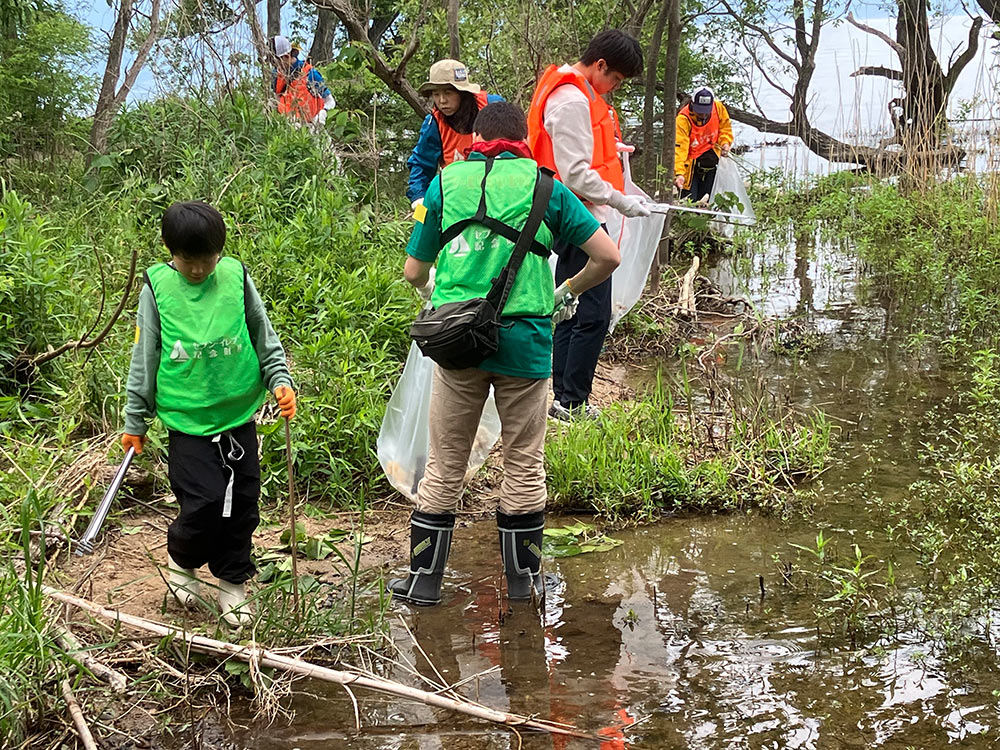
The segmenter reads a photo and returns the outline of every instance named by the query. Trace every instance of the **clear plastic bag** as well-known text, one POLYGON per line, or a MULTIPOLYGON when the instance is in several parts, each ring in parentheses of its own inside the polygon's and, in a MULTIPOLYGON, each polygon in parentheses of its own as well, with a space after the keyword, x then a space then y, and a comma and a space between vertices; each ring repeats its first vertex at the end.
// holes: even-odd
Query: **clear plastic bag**
MULTIPOLYGON (((387 405, 377 442, 377 455, 382 468, 393 487, 411 500, 415 500, 418 483, 424 474, 429 444, 429 409, 434 368, 434 362, 422 354, 416 344, 412 343, 401 377, 387 405)), ((482 466, 500 436, 501 426, 492 391, 485 404, 470 458, 466 481, 482 466)))
POLYGON ((722 157, 719 162, 713 187, 710 196, 709 204, 714 206, 716 196, 725 193, 732 193, 741 204, 721 210, 740 215, 740 219, 715 220, 711 222, 711 227, 714 231, 727 237, 732 237, 738 225, 748 226, 756 223, 756 216, 745 187, 743 178, 733 159, 729 157, 722 157))
MULTIPOLYGON (((611 211, 612 218, 608 223, 609 234, 619 247, 621 255, 621 263, 612 276, 612 311, 609 334, 623 316, 629 312, 639 299, 644 289, 651 266, 661 240, 665 217, 664 213, 654 213, 647 217, 628 218, 615 211, 611 211)), ((622 154, 625 181, 625 194, 638 196, 651 203, 649 196, 632 182, 628 152, 622 154)))

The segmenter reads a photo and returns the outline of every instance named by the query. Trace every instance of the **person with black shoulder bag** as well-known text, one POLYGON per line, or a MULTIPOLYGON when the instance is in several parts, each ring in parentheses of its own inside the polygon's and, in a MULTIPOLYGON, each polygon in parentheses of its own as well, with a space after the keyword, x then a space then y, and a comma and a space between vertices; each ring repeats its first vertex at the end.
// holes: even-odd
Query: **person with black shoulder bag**
POLYGON ((541 550, 546 492, 543 456, 552 347, 552 323, 572 315, 578 295, 607 279, 621 261, 616 245, 575 195, 538 167, 526 145, 527 124, 523 111, 513 103, 499 102, 484 107, 475 120, 473 142, 466 159, 449 165, 431 182, 422 205, 415 207, 416 224, 408 245, 404 276, 430 304, 412 325, 411 334, 423 352, 436 361, 429 415, 430 442, 428 458, 411 519, 410 568, 408 576, 387 582, 394 597, 420 606, 440 603, 442 582, 469 457, 485 402, 492 386, 502 426, 503 476, 497 520, 508 596, 513 600, 542 597, 541 550), (548 257, 556 237, 580 246, 590 257, 584 268, 556 290, 548 257))

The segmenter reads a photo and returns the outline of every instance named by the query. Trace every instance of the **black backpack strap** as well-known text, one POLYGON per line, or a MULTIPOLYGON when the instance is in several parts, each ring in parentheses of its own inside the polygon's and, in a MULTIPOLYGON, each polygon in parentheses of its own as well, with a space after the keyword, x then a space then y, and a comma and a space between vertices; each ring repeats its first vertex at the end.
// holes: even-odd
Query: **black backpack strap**
MULTIPOLYGON (((441 233, 441 245, 446 245, 458 236, 471 224, 481 224, 491 231, 516 244, 521 234, 517 229, 487 215, 486 210, 486 179, 494 164, 494 158, 488 158, 481 186, 480 201, 476 213, 470 218, 457 222, 441 233)), ((550 250, 536 240, 533 233, 529 250, 547 259, 550 254, 550 250)))
POLYGON ((554 180, 552 171, 539 169, 532 199, 532 204, 527 221, 515 243, 510 260, 499 275, 493 281, 490 291, 487 296, 499 316, 509 296, 517 273, 527 253, 543 220, 552 195, 554 180))

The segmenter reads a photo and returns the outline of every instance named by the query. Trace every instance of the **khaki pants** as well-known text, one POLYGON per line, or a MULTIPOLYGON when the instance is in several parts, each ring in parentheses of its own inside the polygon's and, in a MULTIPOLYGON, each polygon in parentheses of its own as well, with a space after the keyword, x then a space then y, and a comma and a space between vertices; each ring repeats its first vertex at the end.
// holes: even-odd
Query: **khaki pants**
POLYGON ((468 461, 490 385, 494 387, 495 399, 502 426, 502 441, 504 474, 500 494, 500 510, 510 515, 536 512, 544 509, 546 498, 544 447, 549 379, 532 379, 500 375, 479 369, 448 370, 435 366, 429 414, 429 452, 425 473, 418 487, 416 506, 419 511, 430 513, 451 513, 456 510, 463 490, 468 461))

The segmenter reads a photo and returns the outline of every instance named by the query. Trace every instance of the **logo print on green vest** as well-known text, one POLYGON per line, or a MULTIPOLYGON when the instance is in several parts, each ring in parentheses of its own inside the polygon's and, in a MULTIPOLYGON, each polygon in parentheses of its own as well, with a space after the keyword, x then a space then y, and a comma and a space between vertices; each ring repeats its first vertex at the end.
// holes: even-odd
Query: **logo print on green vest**
POLYGON ((170 355, 171 361, 180 362, 186 361, 190 358, 187 352, 184 348, 180 340, 177 340, 172 349, 170 355))

